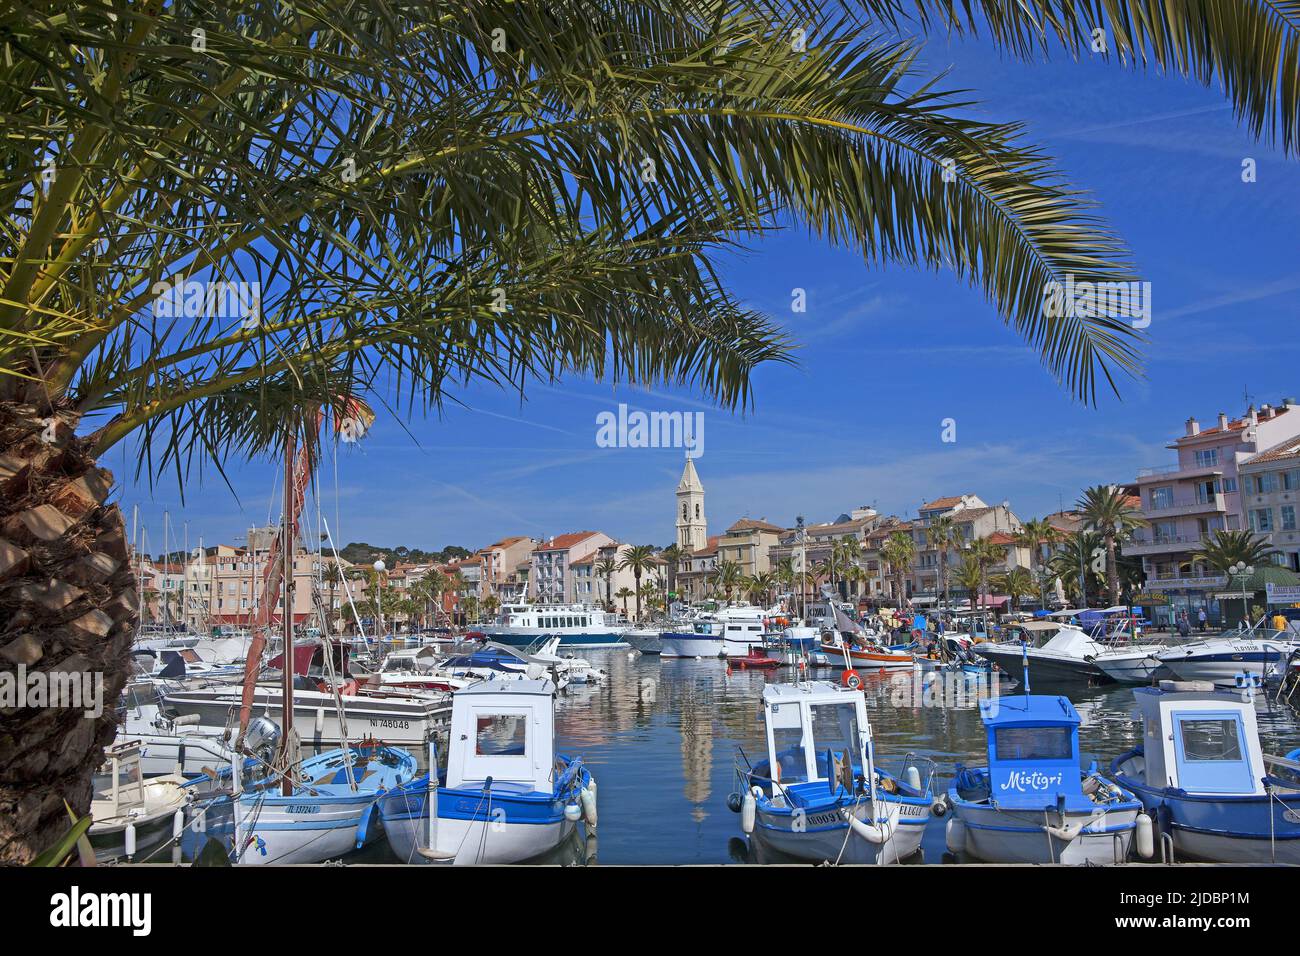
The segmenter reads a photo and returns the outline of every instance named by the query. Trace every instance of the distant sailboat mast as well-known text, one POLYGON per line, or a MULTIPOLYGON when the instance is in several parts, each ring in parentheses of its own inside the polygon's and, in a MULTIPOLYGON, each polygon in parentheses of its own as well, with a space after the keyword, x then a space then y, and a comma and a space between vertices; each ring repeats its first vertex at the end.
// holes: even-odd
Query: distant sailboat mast
POLYGON ((285 443, 285 462, 282 559, 284 569, 282 617, 283 630, 282 683, 281 792, 284 797, 293 796, 294 784, 292 771, 294 755, 291 741, 293 736, 293 698, 294 660, 293 614, 294 580, 293 566, 294 548, 294 524, 297 516, 294 497, 294 465, 295 439, 291 431, 285 443))

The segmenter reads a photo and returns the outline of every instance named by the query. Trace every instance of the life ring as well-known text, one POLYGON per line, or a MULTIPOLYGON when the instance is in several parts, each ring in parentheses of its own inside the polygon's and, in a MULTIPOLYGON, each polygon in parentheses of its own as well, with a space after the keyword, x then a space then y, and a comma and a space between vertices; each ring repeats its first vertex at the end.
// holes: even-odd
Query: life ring
POLYGON ((852 690, 860 689, 862 685, 862 681, 856 670, 851 669, 847 669, 843 674, 841 679, 842 685, 852 690))

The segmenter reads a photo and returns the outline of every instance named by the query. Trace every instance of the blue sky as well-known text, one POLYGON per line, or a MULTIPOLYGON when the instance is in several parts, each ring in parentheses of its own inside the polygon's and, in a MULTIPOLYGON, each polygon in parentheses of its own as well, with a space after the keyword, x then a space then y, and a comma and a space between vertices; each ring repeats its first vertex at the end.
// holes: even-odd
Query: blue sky
MULTIPOLYGON (((781 321, 800 345, 798 368, 765 368, 755 376, 756 408, 743 416, 718 411, 687 392, 620 388, 583 381, 530 388, 525 405, 511 395, 476 388, 441 417, 398 422, 385 412, 363 442, 324 465, 320 505, 340 540, 437 548, 449 544, 478 547, 507 534, 548 535, 591 527, 625 540, 665 544, 673 540, 673 491, 682 467, 681 450, 597 448, 595 416, 624 402, 646 410, 704 411, 705 447, 698 464, 712 533, 747 515, 781 523, 826 520, 861 504, 911 516, 925 499, 971 492, 992 503, 1006 500, 1023 519, 1069 505, 1084 485, 1132 479, 1138 468, 1172 460, 1164 446, 1191 413, 1203 421, 1244 410, 1246 390, 1256 404, 1300 394, 1295 329, 1300 279, 1300 165, 1239 129, 1220 91, 1154 72, 1134 73, 1096 60, 1029 65, 1005 60, 985 43, 939 41, 927 44, 925 69, 951 68, 945 87, 972 90, 988 120, 1024 122, 1027 138, 1055 156, 1072 182, 1093 192, 1109 222, 1129 244, 1141 275, 1152 283, 1153 310, 1145 380, 1122 382, 1122 396, 1088 409, 1071 400, 980 295, 949 273, 873 267, 792 227, 725 263, 727 278, 742 300, 781 321), (1248 156, 1258 161, 1258 182, 1243 184, 1240 164, 1248 156), (807 289, 807 313, 791 314, 791 289, 807 289), (956 443, 940 441, 944 418, 956 419, 956 443)), ((105 461, 121 478, 123 507, 138 505, 154 551, 161 550, 162 512, 170 510, 176 547, 187 523, 190 544, 234 541, 250 525, 274 516, 274 468, 266 463, 228 464, 235 495, 215 473, 189 486, 183 507, 172 480, 133 482, 133 451, 125 444, 105 461)))

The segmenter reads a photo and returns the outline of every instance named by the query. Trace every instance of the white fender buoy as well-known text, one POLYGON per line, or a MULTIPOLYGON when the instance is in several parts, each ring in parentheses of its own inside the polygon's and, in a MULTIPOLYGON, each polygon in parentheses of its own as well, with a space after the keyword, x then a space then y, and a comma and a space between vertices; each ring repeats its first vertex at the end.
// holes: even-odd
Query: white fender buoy
POLYGON ((580 790, 580 803, 583 817, 587 824, 593 829, 597 827, 597 807, 594 783, 580 790))
POLYGON ((567 803, 564 809, 564 816, 566 820, 571 823, 577 823, 582 817, 582 809, 578 803, 567 803))
POLYGON ((173 840, 180 841, 184 828, 184 809, 177 809, 173 818, 173 840))
POLYGON ((966 837, 964 824, 958 817, 954 816, 946 824, 945 835, 946 845, 950 853, 957 854, 963 853, 965 849, 966 837))
POLYGON ((1140 812, 1136 819, 1136 845, 1139 856, 1144 859, 1151 859, 1154 855, 1155 850, 1154 841, 1154 826, 1151 816, 1145 812, 1140 812))
POLYGON ((757 796, 755 792, 755 790, 747 791, 742 798, 741 813, 741 827, 746 836, 753 833, 756 823, 756 812, 757 796))
POLYGON ((134 823, 128 823, 125 829, 125 855, 129 859, 134 857, 136 850, 136 831, 134 823))
POLYGON ((1073 841, 1081 832, 1085 824, 1081 822, 1067 824, 1060 826, 1043 825, 1043 830, 1052 836, 1063 841, 1068 842, 1073 841))
POLYGON ((870 824, 857 818, 848 807, 840 810, 853 832, 873 844, 882 844, 888 839, 892 832, 892 826, 887 822, 883 824, 870 824))
POLYGON ((920 771, 915 765, 907 766, 904 776, 905 781, 908 787, 915 791, 920 792, 921 786, 920 771))

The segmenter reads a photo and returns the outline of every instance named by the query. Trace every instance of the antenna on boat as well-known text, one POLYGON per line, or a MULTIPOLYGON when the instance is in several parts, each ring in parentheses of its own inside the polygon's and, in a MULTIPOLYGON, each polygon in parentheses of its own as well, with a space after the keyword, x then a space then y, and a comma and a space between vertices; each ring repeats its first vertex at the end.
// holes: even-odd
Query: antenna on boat
POLYGON ((1022 655, 1024 675, 1024 692, 1027 700, 1030 695, 1030 670, 1028 650, 1028 640, 1022 635, 1022 655))

